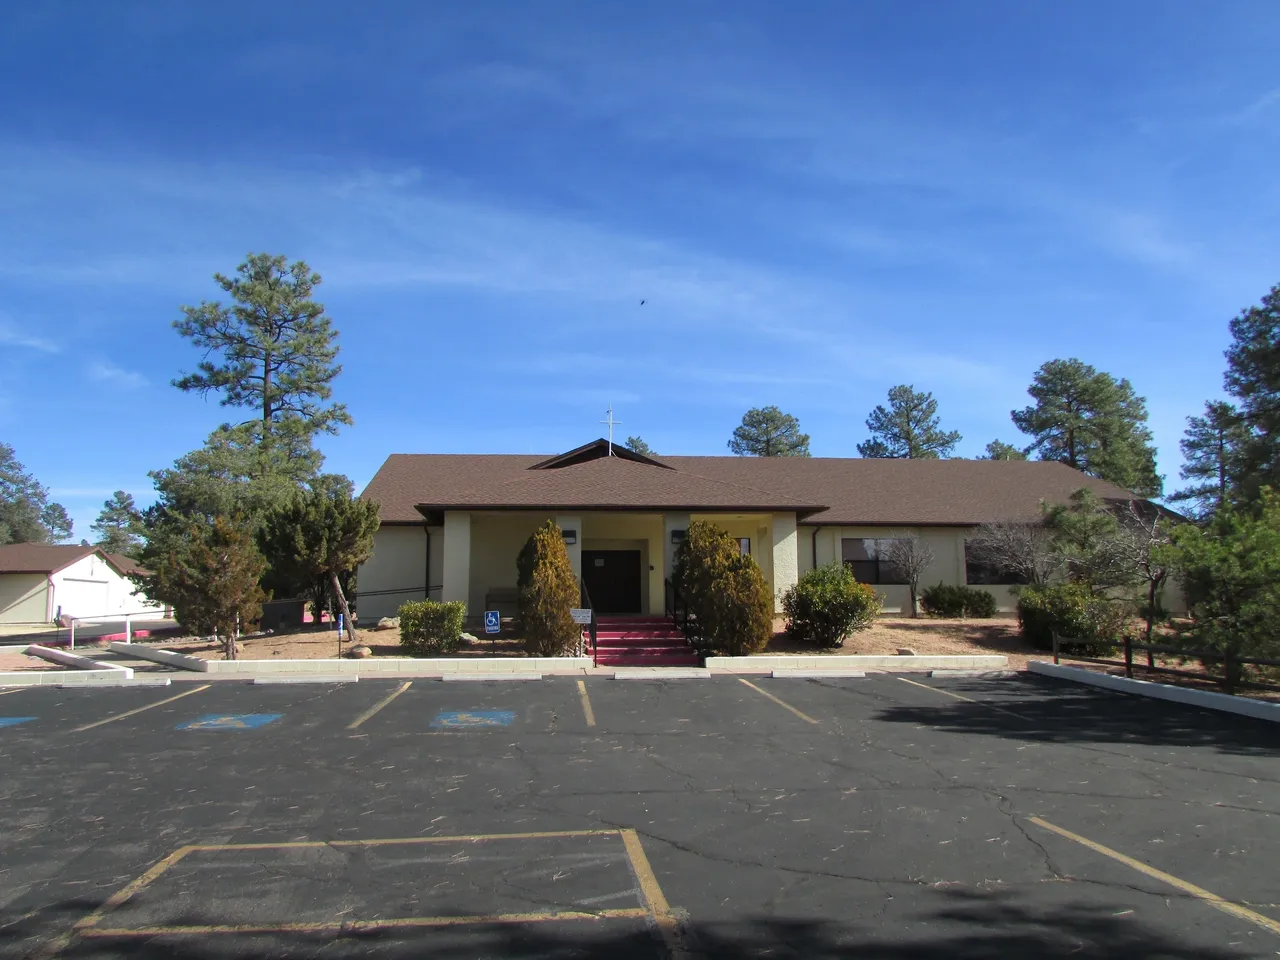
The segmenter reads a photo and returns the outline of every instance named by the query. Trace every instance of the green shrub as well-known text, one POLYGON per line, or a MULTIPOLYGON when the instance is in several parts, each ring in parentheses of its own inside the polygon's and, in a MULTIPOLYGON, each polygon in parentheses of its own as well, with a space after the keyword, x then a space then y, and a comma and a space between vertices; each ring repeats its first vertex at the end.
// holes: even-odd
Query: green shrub
POLYGON ((788 621, 787 631, 799 645, 823 648, 839 647, 849 633, 869 627, 881 611, 882 599, 870 586, 858 582, 847 565, 838 561, 808 571, 784 595, 783 608, 788 621))
POLYGON ((574 655, 581 641, 581 627, 572 620, 571 609, 578 606, 581 595, 580 586, 573 570, 562 534, 554 522, 549 520, 527 540, 517 559, 520 619, 527 651, 533 655, 546 657, 574 655))
POLYGON ((920 602, 925 613, 933 617, 956 618, 964 617, 987 618, 994 616, 997 611, 997 603, 995 597, 988 591, 966 586, 939 583, 923 592, 920 602))
POLYGON ((458 650, 463 645, 462 634, 466 612, 466 605, 460 601, 442 602, 425 600, 406 603, 400 607, 397 615, 400 621, 400 644, 412 656, 433 656, 458 650))
POLYGON ((752 556, 741 554, 737 541, 721 528, 707 521, 693 521, 677 551, 674 581, 691 615, 686 631, 690 641, 702 656, 713 655, 737 656, 760 652, 772 637, 773 621, 773 596, 759 568, 752 556))
POLYGON ((1085 584, 1065 583, 1048 586, 1028 586, 1020 589, 1017 607, 1021 634, 1024 640, 1039 649, 1051 650, 1055 633, 1065 640, 1075 641, 1062 644, 1061 650, 1094 656, 1110 653, 1122 638, 1131 612, 1126 603, 1095 595, 1085 584))

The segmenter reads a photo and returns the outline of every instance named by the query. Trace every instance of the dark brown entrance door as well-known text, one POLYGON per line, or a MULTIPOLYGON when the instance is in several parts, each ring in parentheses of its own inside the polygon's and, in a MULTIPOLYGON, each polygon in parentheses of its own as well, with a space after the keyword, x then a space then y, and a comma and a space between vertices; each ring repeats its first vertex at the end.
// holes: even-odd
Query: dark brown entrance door
POLYGON ((582 550, 583 578, 595 610, 601 614, 636 614, 641 612, 641 550, 582 550))

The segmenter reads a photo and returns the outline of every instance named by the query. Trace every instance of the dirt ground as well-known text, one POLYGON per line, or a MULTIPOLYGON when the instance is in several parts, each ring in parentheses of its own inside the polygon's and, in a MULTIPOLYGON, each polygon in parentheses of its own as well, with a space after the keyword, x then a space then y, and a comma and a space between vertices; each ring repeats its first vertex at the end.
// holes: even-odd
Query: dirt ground
POLYGON ((39 670, 62 670, 67 668, 55 663, 14 651, 0 651, 0 673, 9 672, 39 670))
MULTIPOLYGON (((337 633, 326 630, 294 632, 241 640, 240 659, 320 659, 338 657, 337 633)), ((519 639, 501 635, 494 642, 482 638, 458 651, 443 655, 449 657, 511 656, 516 657, 525 655, 519 639)), ((375 657, 403 657, 407 655, 401 647, 398 629, 382 630, 359 630, 355 631, 359 642, 370 647, 375 657)), ((163 643, 164 648, 204 659, 223 659, 223 645, 199 639, 187 639, 163 643)), ((342 647, 344 657, 351 646, 344 633, 342 647)))
POLYGON ((842 655, 895 655, 901 647, 914 650, 917 655, 1002 655, 1008 657, 1010 669, 1024 670, 1029 659, 1048 659, 1049 655, 1024 643, 1018 635, 1017 617, 1002 616, 984 620, 962 620, 921 618, 881 617, 867 630, 858 632, 847 638, 841 647, 818 651, 797 648, 782 630, 782 621, 775 622, 776 635, 765 650, 765 656, 796 653, 842 655))

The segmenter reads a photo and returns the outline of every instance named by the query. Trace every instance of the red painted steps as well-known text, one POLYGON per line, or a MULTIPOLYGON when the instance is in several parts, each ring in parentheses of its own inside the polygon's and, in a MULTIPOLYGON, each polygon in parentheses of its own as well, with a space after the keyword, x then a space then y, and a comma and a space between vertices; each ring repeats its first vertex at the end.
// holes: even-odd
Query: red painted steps
POLYGON ((597 620, 597 663, 602 666, 699 666, 699 660, 682 635, 667 618, 660 617, 602 617, 597 620))

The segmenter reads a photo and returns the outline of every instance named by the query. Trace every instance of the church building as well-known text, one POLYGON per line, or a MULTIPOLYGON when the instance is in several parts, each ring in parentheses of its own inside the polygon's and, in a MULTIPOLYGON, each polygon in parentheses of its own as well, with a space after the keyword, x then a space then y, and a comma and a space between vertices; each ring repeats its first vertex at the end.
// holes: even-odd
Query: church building
POLYGON ((563 532, 575 573, 583 580, 598 614, 663 615, 675 551, 692 520, 709 519, 727 530, 756 559, 780 606, 782 594, 808 569, 837 560, 850 564, 859 579, 885 594, 885 612, 908 610, 908 591, 884 558, 890 540, 912 534, 929 544, 935 558, 920 583, 975 584, 993 592, 1002 611, 1015 607, 1008 577, 975 563, 966 553, 966 537, 983 522, 1039 519, 1042 502, 1064 502, 1081 486, 1110 501, 1138 499, 1128 491, 1057 462, 717 456, 643 456, 601 439, 555 456, 517 455, 392 454, 361 495, 379 503, 381 520, 373 554, 358 573, 358 612, 363 622, 391 615, 406 601, 426 598, 466 602, 470 619, 496 608, 506 617, 516 613, 516 556, 532 532, 550 518, 563 532))

